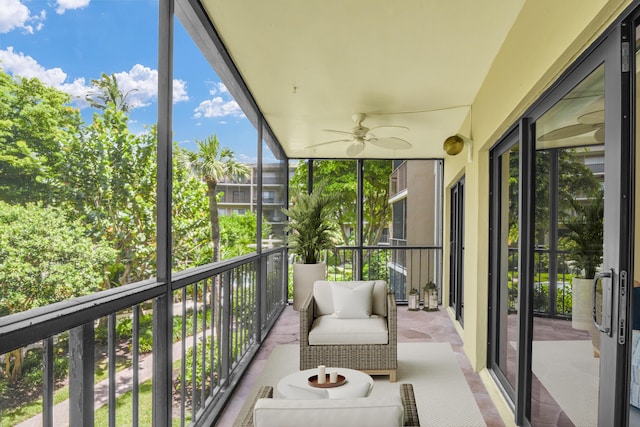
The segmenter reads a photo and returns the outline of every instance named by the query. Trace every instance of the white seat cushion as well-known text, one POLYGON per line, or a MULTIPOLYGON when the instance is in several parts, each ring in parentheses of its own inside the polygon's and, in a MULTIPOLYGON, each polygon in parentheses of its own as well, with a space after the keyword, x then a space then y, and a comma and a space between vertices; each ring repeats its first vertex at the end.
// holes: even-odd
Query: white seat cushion
POLYGON ((397 396, 383 398, 318 399, 310 400, 280 399, 258 399, 254 409, 254 426, 259 427, 297 427, 301 426, 310 427, 346 427, 350 426, 361 427, 387 427, 402 426, 404 421, 404 412, 401 399, 397 396))
POLYGON ((337 318, 332 315, 326 315, 315 318, 309 336, 309 344, 312 345, 377 344, 388 344, 388 336, 387 321, 385 317, 373 316, 367 319, 343 319, 337 318))

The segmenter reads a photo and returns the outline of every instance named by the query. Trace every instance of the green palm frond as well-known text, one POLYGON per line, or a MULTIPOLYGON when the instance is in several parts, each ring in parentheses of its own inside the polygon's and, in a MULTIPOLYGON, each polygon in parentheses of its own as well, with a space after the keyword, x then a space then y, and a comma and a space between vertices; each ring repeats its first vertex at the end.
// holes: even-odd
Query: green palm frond
POLYGON ((321 251, 330 248, 334 245, 336 231, 332 216, 331 206, 336 201, 336 195, 324 192, 322 188, 318 188, 310 194, 303 193, 296 197, 295 202, 289 209, 281 209, 290 218, 286 229, 288 233, 289 248, 302 259, 304 263, 309 264, 316 263, 320 257, 321 251))
POLYGON ((590 201, 586 204, 574 199, 570 200, 573 214, 564 221, 564 225, 569 232, 566 237, 569 242, 569 248, 571 252, 571 258, 575 261, 577 269, 584 270, 585 278, 594 278, 597 267, 602 263, 603 249, 604 196, 601 191, 598 196, 590 201))

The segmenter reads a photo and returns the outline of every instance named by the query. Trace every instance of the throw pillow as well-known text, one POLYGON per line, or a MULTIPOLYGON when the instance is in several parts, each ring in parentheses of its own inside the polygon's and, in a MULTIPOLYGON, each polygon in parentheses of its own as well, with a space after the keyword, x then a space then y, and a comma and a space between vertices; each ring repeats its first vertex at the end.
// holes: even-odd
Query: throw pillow
POLYGON ((365 282, 354 287, 346 286, 342 284, 333 282, 332 285, 332 292, 334 311, 334 315, 338 318, 348 319, 369 318, 372 312, 373 288, 375 283, 371 282, 365 282))

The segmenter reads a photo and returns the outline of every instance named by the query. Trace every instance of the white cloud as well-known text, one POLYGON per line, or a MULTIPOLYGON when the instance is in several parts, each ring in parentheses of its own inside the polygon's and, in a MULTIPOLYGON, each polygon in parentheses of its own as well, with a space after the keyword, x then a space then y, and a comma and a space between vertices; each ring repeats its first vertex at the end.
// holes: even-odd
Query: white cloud
POLYGON ((242 163, 257 163, 257 157, 251 157, 245 154, 237 154, 236 157, 236 159, 242 163))
POLYGON ((46 13, 43 9, 39 14, 32 15, 30 9, 20 0, 2 0, 2 7, 0 7, 0 33, 7 33, 15 29, 21 29, 25 32, 31 34, 41 29, 43 25, 42 23, 46 18, 46 13))
POLYGON ((207 118, 228 117, 228 116, 235 117, 243 117, 244 114, 235 100, 226 101, 221 96, 217 96, 208 100, 202 101, 198 107, 194 109, 194 117, 199 118, 203 117, 207 118))
POLYGON ((60 14, 64 14, 66 10, 70 10, 79 9, 83 8, 89 5, 90 0, 57 0, 57 4, 56 13, 60 14))
POLYGON ((210 95, 215 95, 219 93, 222 94, 229 94, 229 92, 225 84, 221 82, 210 82, 208 83, 212 85, 212 87, 209 91, 210 95))
MULTIPOLYGON (((5 50, 0 50, 0 68, 11 74, 28 78, 37 78, 45 84, 70 94, 79 108, 83 108, 89 106, 85 98, 88 93, 94 91, 91 85, 87 85, 85 78, 78 78, 71 82, 67 81, 67 74, 59 67, 46 69, 33 58, 22 53, 15 53, 13 47, 9 47, 5 50)), ((157 96, 158 72, 150 68, 136 63, 128 72, 120 72, 115 74, 120 90, 124 93, 131 91, 127 98, 133 108, 148 106, 157 96)), ((173 90, 174 98, 174 103, 189 100, 186 90, 186 82, 179 80, 174 80, 173 90)))
MULTIPOLYGON (((211 87, 208 91, 212 98, 201 102, 194 110, 194 118, 244 117, 246 117, 235 100, 231 99, 231 96, 226 86, 221 82, 207 82, 211 87)), ((218 124, 227 124, 227 121, 221 120, 218 124)))
POLYGON ((173 102, 174 104, 178 102, 188 101, 189 99, 186 88, 186 82, 182 80, 177 80, 177 79, 173 81, 173 102))
POLYGON ((81 78, 77 79, 72 82, 65 82, 67 78, 67 74, 59 67, 46 69, 31 57, 26 55, 22 52, 18 53, 14 52, 13 47, 9 47, 5 50, 0 50, 0 67, 5 71, 18 76, 29 78, 37 78, 45 84, 52 87, 56 88, 75 96, 80 96, 83 98, 88 88, 85 84, 85 79, 81 78))
MULTIPOLYGON (((139 64, 135 64, 128 72, 115 73, 119 88, 124 93, 130 92, 128 96, 128 100, 133 109, 150 105, 151 101, 157 99, 158 75, 157 71, 139 64)), ((186 82, 176 79, 173 83, 173 100, 174 104, 180 102, 187 101, 189 98, 186 91, 186 82)))

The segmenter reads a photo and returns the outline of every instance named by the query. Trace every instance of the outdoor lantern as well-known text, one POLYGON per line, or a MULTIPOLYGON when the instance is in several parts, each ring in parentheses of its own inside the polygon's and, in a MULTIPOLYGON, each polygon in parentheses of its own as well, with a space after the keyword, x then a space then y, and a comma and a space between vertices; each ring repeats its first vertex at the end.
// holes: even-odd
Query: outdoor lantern
POLYGON ((459 135, 454 135, 449 137, 445 140, 443 144, 443 148, 448 155, 454 156, 460 153, 464 147, 464 141, 459 135))
POLYGON ((436 284, 430 281, 424 287, 424 306, 423 310, 428 311, 438 311, 438 290, 436 284))
POLYGON ((419 310, 419 294, 418 289, 412 288, 409 293, 408 298, 408 310, 412 311, 416 311, 419 310))

